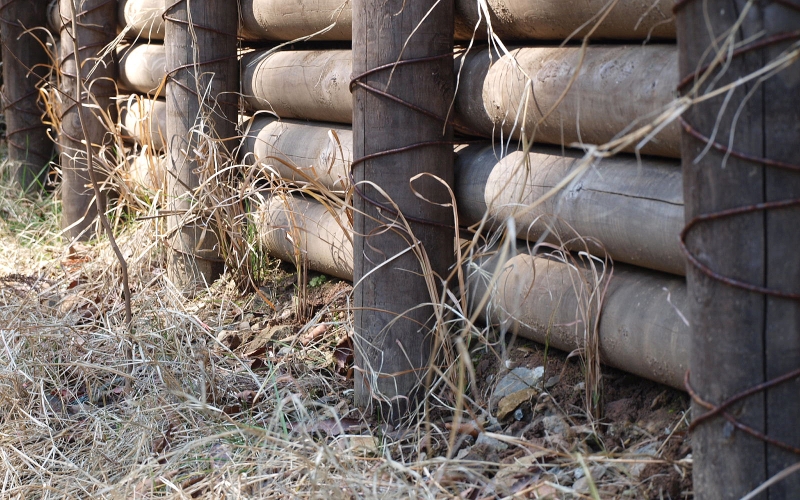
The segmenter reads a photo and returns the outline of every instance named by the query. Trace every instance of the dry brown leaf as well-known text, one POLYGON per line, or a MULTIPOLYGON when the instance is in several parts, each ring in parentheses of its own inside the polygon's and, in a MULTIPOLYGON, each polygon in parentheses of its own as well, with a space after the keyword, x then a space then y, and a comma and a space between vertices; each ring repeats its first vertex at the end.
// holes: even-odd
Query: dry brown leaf
POLYGON ((316 326, 307 332, 299 338, 299 341, 304 347, 320 340, 327 331, 327 327, 324 323, 316 326))
POLYGON ((531 401, 538 397, 539 391, 535 389, 529 388, 511 394, 501 399, 498 404, 497 419, 502 420, 512 413, 521 405, 526 402, 531 401))

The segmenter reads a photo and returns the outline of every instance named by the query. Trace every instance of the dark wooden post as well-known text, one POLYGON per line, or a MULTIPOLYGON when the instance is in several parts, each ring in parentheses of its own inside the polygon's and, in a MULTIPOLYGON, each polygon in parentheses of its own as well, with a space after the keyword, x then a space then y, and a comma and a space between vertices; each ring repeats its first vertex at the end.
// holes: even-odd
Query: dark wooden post
POLYGON ((170 4, 166 12, 165 40, 168 75, 167 92, 167 129, 169 210, 175 214, 168 216, 169 276, 178 287, 190 295, 206 284, 210 284, 222 271, 218 235, 208 214, 214 207, 198 208, 195 192, 201 181, 200 168, 210 177, 218 163, 228 157, 226 146, 221 140, 235 137, 239 83, 237 51, 238 3, 225 0, 181 0, 170 4), (192 218, 185 216, 190 211, 192 218))
MULTIPOLYGON (((800 454, 747 432, 735 421, 795 449, 800 448, 800 372, 800 259, 797 252, 800 240, 800 162, 797 147, 800 141, 800 65, 795 63, 782 71, 743 83, 730 95, 724 93, 697 104, 684 114, 683 164, 687 227, 685 238, 689 254, 696 258, 687 275, 691 305, 690 318, 693 330, 690 383, 698 395, 693 408, 694 489, 698 499, 738 499, 800 459, 800 454), (788 374, 790 379, 749 395, 714 416, 700 400, 716 406, 752 388, 788 374), (716 126, 715 146, 705 150, 716 126)), ((779 58, 782 52, 797 42, 800 23, 800 3, 754 2, 734 37, 737 44, 749 39, 747 46, 737 47, 728 63, 724 36, 745 9, 747 0, 690 0, 678 2, 678 35, 683 95, 702 96, 752 74, 779 58), (706 78, 704 70, 722 51, 722 60, 706 78)), ((787 499, 800 497, 800 474, 794 473, 757 498, 787 499)))
POLYGON ((354 157, 363 160, 354 162, 353 174, 359 190, 354 197, 354 256, 356 360, 356 401, 364 408, 380 402, 386 417, 394 421, 412 410, 421 396, 434 338, 432 295, 442 294, 442 282, 454 260, 454 235, 452 210, 423 200, 413 192, 437 203, 451 202, 444 186, 429 177, 411 181, 416 174, 428 172, 451 184, 453 157, 450 128, 443 124, 454 92, 453 59, 453 1, 447 0, 438 3, 418 0, 353 0, 354 140, 354 157), (411 234, 385 198, 369 182, 382 188, 410 222, 411 234), (422 265, 417 254, 424 249, 430 264, 422 265), (386 67, 399 60, 412 62, 386 67), (397 97, 402 103, 377 92, 397 97))
POLYGON ((47 35, 44 29, 47 25, 47 5, 41 2, 27 2, 20 0, 1 0, 0 5, 0 21, 2 25, 2 47, 4 88, 3 105, 7 129, 8 152, 12 176, 17 184, 25 191, 40 189, 46 177, 47 169, 53 153, 53 143, 42 120, 43 110, 39 103, 39 86, 45 79, 52 64, 46 50, 47 35))
MULTIPOLYGON (((116 108, 110 100, 116 94, 116 66, 111 53, 100 59, 99 54, 116 36, 117 0, 59 0, 59 10, 62 18, 60 55, 62 104, 59 140, 61 151, 62 187, 62 226, 69 238, 79 237, 87 239, 95 234, 89 228, 95 221, 97 214, 93 189, 90 182, 84 140, 96 146, 94 155, 97 160, 101 154, 111 154, 108 150, 103 151, 103 147, 113 144, 113 137, 106 124, 116 120, 116 108), (75 58, 73 39, 76 35, 78 40, 81 77, 86 94, 79 97, 77 83, 78 69, 75 58), (83 103, 85 120, 82 128, 77 102, 83 103), (73 32, 72 19, 73 5, 76 13, 77 29, 73 32)), ((103 179, 103 169, 98 166, 94 167, 99 179, 103 179)))

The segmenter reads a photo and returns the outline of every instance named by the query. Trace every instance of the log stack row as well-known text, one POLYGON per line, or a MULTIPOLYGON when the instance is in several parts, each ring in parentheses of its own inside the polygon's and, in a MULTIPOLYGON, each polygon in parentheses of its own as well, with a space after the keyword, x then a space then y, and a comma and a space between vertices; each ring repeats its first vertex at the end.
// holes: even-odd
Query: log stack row
POLYGON ((119 102, 120 106, 119 129, 123 139, 131 145, 127 160, 131 182, 144 192, 154 194, 166 187, 166 86, 167 63, 164 42, 165 30, 163 17, 166 3, 162 0, 120 0, 118 7, 118 21, 126 42, 117 47, 116 54, 119 66, 118 86, 120 91, 119 102))
MULTIPOLYGON (((545 0, 489 0, 489 16, 476 14, 474 0, 457 0, 456 39, 463 40, 473 35, 477 44, 453 56, 459 84, 452 112, 453 123, 470 145, 457 148, 455 191, 461 226, 512 228, 519 239, 545 243, 627 264, 618 266, 599 323, 603 358, 607 363, 680 388, 688 360, 688 327, 682 313, 687 307, 679 234, 684 224, 678 125, 668 119, 678 77, 674 26, 668 1, 607 4, 603 2, 557 2, 545 0), (477 45, 498 35, 507 48, 477 45), (578 44, 585 35, 604 42, 582 47, 578 44), (586 155, 603 144, 603 154, 586 155), (560 39, 576 42, 554 47, 560 39)), ((350 189, 352 99, 349 88, 353 55, 340 44, 297 43, 279 47, 275 42, 304 40, 348 42, 351 31, 351 6, 338 0, 314 1, 315 9, 304 9, 304 1, 250 0, 242 3, 240 34, 245 40, 241 68, 244 114, 241 158, 244 164, 287 185, 324 187, 338 193, 350 189)), ((572 349, 582 346, 581 324, 576 322, 574 305, 581 295, 568 265, 544 255, 521 255, 501 264, 490 258, 472 270, 472 294, 491 293, 483 314, 487 320, 541 342, 556 327, 559 348, 572 349), (497 272, 511 278, 482 281, 480 277, 497 272), (555 326, 550 324, 552 310, 557 310, 555 326)), ((259 222, 262 244, 275 255, 292 260, 303 255, 309 267, 344 278, 352 278, 352 245, 346 217, 336 217, 337 210, 281 191, 271 194, 253 217, 259 222)), ((137 94, 120 119, 138 143, 154 152, 163 147, 159 96, 163 94, 164 60, 157 19, 134 15, 131 5, 149 2, 129 0, 123 10, 128 27, 140 41, 120 53, 120 82, 137 94)))

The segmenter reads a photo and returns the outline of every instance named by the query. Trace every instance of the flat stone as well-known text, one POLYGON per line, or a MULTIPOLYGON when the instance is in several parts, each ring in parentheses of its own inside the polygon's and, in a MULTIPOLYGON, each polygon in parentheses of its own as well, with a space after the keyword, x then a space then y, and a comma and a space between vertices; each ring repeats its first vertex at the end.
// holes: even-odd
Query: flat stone
POLYGON ((532 370, 525 367, 519 367, 515 368, 503 377, 498 383, 492 396, 494 403, 509 395, 527 389, 536 388, 541 381, 544 375, 544 367, 542 366, 532 370))
POLYGON ((544 388, 549 389, 555 386, 560 380, 560 376, 556 375, 551 377, 545 382, 544 388))
POLYGON ((549 434, 562 436, 566 438, 571 436, 572 432, 569 425, 562 417, 555 415, 543 417, 542 423, 544 430, 549 434))
POLYGON ((484 433, 480 433, 476 440, 475 445, 479 445, 484 446, 489 449, 495 451, 503 451, 508 449, 508 445, 501 441, 494 438, 488 436, 484 433))

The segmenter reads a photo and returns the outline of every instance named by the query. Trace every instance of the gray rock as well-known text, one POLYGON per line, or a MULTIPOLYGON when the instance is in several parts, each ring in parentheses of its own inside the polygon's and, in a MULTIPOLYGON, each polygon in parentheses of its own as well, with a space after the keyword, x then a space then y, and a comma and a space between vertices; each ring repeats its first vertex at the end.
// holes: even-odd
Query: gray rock
POLYGON ((566 436, 571 435, 571 431, 568 423, 562 418, 556 415, 543 417, 542 424, 545 431, 550 434, 554 434, 566 436))
MULTIPOLYGON (((582 468, 575 471, 576 480, 573 485, 573 489, 580 493, 586 494, 590 492, 589 479, 584 472, 582 468), (580 471, 580 478, 578 472, 578 471, 580 471)), ((592 466, 590 470, 592 480, 597 484, 597 481, 603 477, 608 470, 604 467, 600 466, 592 466)))
POLYGON ((492 398, 495 403, 506 396, 519 391, 530 388, 536 388, 540 383, 544 374, 544 366, 532 370, 524 367, 518 367, 512 370, 499 381, 496 387, 492 398))
POLYGON ((477 445, 482 445, 494 451, 502 451, 508 449, 508 445, 505 443, 494 438, 488 436, 484 433, 480 433, 475 443, 477 445))
POLYGON ((560 376, 559 375, 555 375, 555 376, 550 377, 545 383, 544 387, 547 389, 554 387, 560 380, 560 376))
POLYGON ((631 454, 642 455, 643 461, 634 463, 628 467, 631 475, 636 478, 640 477, 647 465, 646 458, 657 457, 657 452, 660 445, 657 443, 650 443, 633 449, 631 454))

